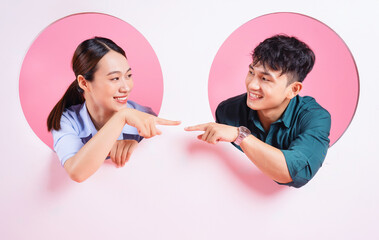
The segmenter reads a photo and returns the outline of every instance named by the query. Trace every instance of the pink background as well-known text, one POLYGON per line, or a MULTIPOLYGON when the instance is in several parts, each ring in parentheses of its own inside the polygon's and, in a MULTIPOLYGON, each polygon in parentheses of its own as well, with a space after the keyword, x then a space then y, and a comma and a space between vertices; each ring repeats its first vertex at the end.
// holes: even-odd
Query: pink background
POLYGON ((293 13, 275 13, 258 17, 246 23, 233 32, 225 41, 217 53, 210 70, 208 90, 210 105, 213 117, 218 104, 222 101, 245 92, 245 80, 248 70, 248 66, 252 60, 250 54, 257 45, 265 39, 276 34, 286 34, 290 36, 294 36, 308 44, 315 53, 316 61, 313 69, 303 82, 303 89, 300 95, 308 95, 314 97, 318 103, 328 110, 332 118, 330 137, 330 147, 337 141, 348 127, 353 117, 358 102, 359 90, 359 80, 355 62, 349 50, 342 39, 329 27, 319 21, 304 15, 293 13))
MULTIPOLYGON (((0 103, 1 107, 0 130, 0 240, 65 240, 69 239, 98 240, 159 240, 252 240, 291 240, 356 239, 379 240, 378 224, 379 220, 378 155, 379 113, 377 65, 379 28, 374 26, 379 20, 379 1, 339 1, 267 0, 263 2, 241 0, 227 1, 174 1, 170 0, 150 1, 121 0, 103 1, 84 0, 78 1, 57 1, 36 0, 32 1, 0 1, 0 29, 2 33, 0 61, 0 103), (359 103, 352 121, 342 137, 329 149, 324 163, 314 178, 304 187, 297 189, 280 186, 266 176, 241 152, 228 143, 210 145, 196 140, 197 133, 184 132, 183 127, 213 120, 208 101, 208 80, 212 62, 222 44, 232 32, 245 23, 259 16, 279 11, 299 12, 315 18, 329 26, 344 40, 354 56, 359 74, 359 103), (164 80, 164 96, 159 115, 164 118, 182 120, 179 126, 159 126, 164 134, 141 142, 123 169, 107 163, 83 183, 73 182, 62 167, 56 154, 33 133, 20 104, 20 71, 26 54, 39 33, 55 21, 71 14, 92 11, 110 14, 131 24, 147 38, 159 58, 164 80)), ((239 70, 230 69, 242 75, 234 81, 242 88, 249 61, 249 53, 264 36, 260 36, 243 51, 239 51, 246 59, 239 70)), ((68 79, 57 74, 48 77, 56 83, 59 76, 64 83, 62 92, 73 79, 69 63, 73 50, 82 39, 78 39, 67 53, 68 62, 62 60, 59 69, 66 68, 68 79)), ((78 24, 71 30, 80 34, 84 29, 78 24)), ((61 41, 66 42, 75 35, 71 34, 61 41)), ((345 72, 333 72, 333 76, 338 77, 345 72)), ((130 51, 135 49, 126 49, 131 61, 130 51)), ((122 34, 112 30, 111 34, 122 34)), ((339 87, 345 89, 346 83, 339 87)))
POLYGON ((163 97, 163 77, 158 59, 154 51, 146 39, 131 25, 113 16, 96 13, 87 13, 68 16, 55 22, 42 31, 28 50, 22 65, 19 81, 19 91, 22 108, 29 124, 33 130, 42 141, 52 148, 53 142, 51 134, 47 131, 46 120, 49 113, 75 78, 74 74, 71 68, 71 59, 75 50, 79 43, 86 39, 98 36, 109 38, 125 50, 128 60, 133 72, 134 87, 131 96, 131 100, 145 106, 150 106, 158 115, 163 97))

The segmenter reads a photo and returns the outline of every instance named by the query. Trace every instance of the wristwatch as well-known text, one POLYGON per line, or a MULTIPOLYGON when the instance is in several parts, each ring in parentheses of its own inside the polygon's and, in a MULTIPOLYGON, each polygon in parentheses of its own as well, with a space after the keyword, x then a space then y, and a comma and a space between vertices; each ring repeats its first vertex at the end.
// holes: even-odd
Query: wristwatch
POLYGON ((239 146, 243 140, 245 138, 252 133, 251 132, 248 128, 247 128, 243 126, 241 126, 238 128, 239 134, 238 132, 238 136, 234 142, 235 144, 239 146))

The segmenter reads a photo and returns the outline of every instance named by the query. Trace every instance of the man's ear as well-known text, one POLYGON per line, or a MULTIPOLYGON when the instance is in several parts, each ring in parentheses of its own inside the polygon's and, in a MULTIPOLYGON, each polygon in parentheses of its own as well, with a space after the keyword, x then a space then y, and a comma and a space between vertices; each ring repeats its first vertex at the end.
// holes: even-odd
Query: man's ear
POLYGON ((297 81, 294 82, 289 85, 291 86, 287 86, 291 89, 290 90, 287 96, 290 100, 291 99, 298 95, 302 88, 302 83, 297 81))
POLYGON ((89 86, 87 80, 83 77, 85 76, 79 75, 77 77, 78 84, 80 88, 84 91, 89 91, 89 86))

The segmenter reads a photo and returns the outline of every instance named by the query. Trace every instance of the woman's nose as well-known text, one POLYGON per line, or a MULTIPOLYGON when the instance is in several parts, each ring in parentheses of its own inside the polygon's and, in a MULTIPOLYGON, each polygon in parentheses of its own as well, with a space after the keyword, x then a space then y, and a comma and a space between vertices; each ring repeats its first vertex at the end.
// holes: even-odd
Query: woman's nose
POLYGON ((126 92, 130 91, 130 88, 128 84, 127 85, 127 80, 124 78, 122 78, 120 82, 120 91, 122 92, 126 92))

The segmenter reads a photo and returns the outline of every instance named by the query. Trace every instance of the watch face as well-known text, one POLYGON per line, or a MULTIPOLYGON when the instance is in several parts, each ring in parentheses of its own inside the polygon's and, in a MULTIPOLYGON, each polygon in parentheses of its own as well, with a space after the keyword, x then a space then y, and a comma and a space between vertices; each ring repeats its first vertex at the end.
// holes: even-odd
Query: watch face
POLYGON ((234 142, 235 144, 239 146, 243 139, 249 135, 250 134, 251 134, 250 130, 243 126, 240 126, 239 129, 239 134, 237 138, 234 142))
POLYGON ((240 128, 242 131, 246 136, 245 137, 250 134, 251 134, 251 131, 247 128, 243 126, 240 127, 240 128))

